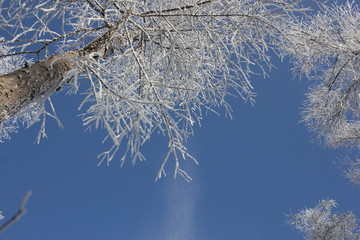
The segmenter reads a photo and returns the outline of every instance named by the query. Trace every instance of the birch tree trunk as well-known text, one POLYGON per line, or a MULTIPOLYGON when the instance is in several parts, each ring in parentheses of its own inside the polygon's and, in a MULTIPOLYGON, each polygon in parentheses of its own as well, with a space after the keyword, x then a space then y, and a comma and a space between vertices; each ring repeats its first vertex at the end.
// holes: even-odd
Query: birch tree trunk
POLYGON ((30 103, 34 99, 50 94, 63 84, 63 80, 66 73, 74 67, 74 62, 69 59, 77 55, 79 51, 72 51, 70 52, 53 56, 43 61, 38 62, 30 66, 26 66, 20 69, 0 77, 0 123, 17 113, 22 107, 30 103))

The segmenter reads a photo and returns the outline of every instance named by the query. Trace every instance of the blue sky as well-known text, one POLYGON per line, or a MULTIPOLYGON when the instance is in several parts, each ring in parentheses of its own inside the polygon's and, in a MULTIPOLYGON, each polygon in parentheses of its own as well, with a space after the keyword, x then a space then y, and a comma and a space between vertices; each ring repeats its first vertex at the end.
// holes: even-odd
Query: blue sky
POLYGON ((359 200, 360 192, 358 187, 350 184, 343 177, 338 165, 334 164, 344 152, 327 149, 310 142, 311 136, 304 125, 299 122, 299 114, 308 84, 306 80, 301 81, 292 78, 289 64, 278 62, 278 69, 272 71, 270 79, 252 78, 258 95, 254 107, 238 99, 230 99, 234 109, 233 120, 210 114, 203 120, 202 127, 196 127, 195 136, 190 139, 187 146, 200 163, 199 167, 190 160, 181 163, 194 179, 190 184, 179 178, 174 180, 171 176, 171 163, 167 178, 154 182, 157 171, 166 152, 166 142, 159 136, 153 136, 151 141, 143 149, 147 157, 147 162, 139 162, 133 168, 129 160, 122 169, 116 158, 110 166, 97 166, 98 160, 96 156, 106 148, 101 143, 102 131, 85 132, 76 109, 81 99, 77 96, 66 96, 58 94, 52 98, 65 128, 58 128, 55 121, 48 121, 47 130, 49 138, 43 140, 40 145, 35 144, 38 126, 22 130, 10 141, 0 144, 0 208, 7 219, 16 212, 23 195, 30 189, 33 193, 27 205, 28 213, 0 236, 0 240, 41 239, 61 240, 65 239, 110 240, 120 239, 143 240, 153 239, 162 240, 216 240, 220 239, 269 240, 302 239, 301 235, 287 226, 285 214, 297 211, 305 206, 312 207, 320 200, 330 198, 337 200, 340 205, 336 210, 341 211, 353 210, 356 215, 360 216, 359 200))

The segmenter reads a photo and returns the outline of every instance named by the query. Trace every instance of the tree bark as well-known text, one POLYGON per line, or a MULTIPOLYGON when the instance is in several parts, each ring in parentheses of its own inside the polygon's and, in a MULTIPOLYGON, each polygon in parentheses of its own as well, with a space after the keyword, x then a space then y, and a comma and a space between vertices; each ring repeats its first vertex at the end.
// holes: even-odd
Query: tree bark
POLYGON ((63 84, 63 80, 65 75, 69 70, 73 69, 75 65, 71 58, 78 55, 80 51, 72 51, 59 55, 55 55, 43 61, 38 62, 30 66, 26 66, 20 69, 0 77, 0 123, 1 123, 18 112, 22 107, 32 102, 32 100, 45 96, 54 91, 63 84))
MULTIPOLYGON (((102 58, 112 53, 113 49, 108 47, 112 45, 109 41, 125 42, 130 41, 127 35, 122 35, 112 39, 114 28, 109 28, 105 34, 91 42, 83 48, 52 56, 46 60, 40 61, 30 66, 26 66, 20 69, 3 76, 0 76, 0 124, 10 117, 14 116, 20 109, 29 104, 35 99, 39 99, 39 97, 47 97, 66 82, 63 81, 67 72, 75 68, 75 57, 90 57, 96 60, 100 60, 97 58, 102 58), (94 53, 98 53, 95 55, 91 55, 94 53)), ((132 33, 136 35, 137 33, 132 33)))

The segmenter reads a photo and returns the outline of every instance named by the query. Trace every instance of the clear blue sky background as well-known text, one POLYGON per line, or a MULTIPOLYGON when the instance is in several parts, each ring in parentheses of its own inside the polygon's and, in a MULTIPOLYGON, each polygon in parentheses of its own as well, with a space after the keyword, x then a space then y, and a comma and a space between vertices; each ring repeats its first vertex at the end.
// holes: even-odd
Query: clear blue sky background
POLYGON ((337 211, 353 210, 360 217, 360 187, 349 184, 335 163, 343 152, 326 149, 310 142, 311 138, 304 125, 299 123, 299 111, 308 85, 306 81, 292 80, 288 63, 278 63, 278 69, 271 72, 271 79, 253 78, 258 95, 255 107, 236 99, 230 99, 234 107, 233 121, 211 114, 205 118, 201 127, 196 127, 195 136, 189 140, 188 147, 201 163, 198 167, 190 161, 181 162, 194 179, 190 184, 180 178, 173 180, 169 164, 169 177, 154 183, 155 175, 166 152, 166 142, 159 136, 154 136, 149 144, 143 149, 148 159, 132 168, 130 161, 121 169, 119 161, 114 160, 110 166, 97 166, 98 160, 95 156, 106 148, 101 143, 102 132, 85 133, 76 109, 80 97, 57 94, 53 99, 57 107, 57 111, 65 127, 63 130, 57 127, 55 121, 48 121, 48 137, 39 145, 34 144, 38 127, 22 130, 10 141, 0 144, 0 207, 7 219, 16 213, 23 194, 29 189, 34 192, 27 205, 28 212, 22 219, 0 235, 0 240, 17 240, 30 239, 62 240, 66 239, 107 240, 123 239, 130 240, 217 240, 221 239, 274 240, 303 239, 300 235, 287 226, 285 214, 297 211, 305 206, 312 207, 320 200, 329 198, 336 199, 340 205, 337 211))

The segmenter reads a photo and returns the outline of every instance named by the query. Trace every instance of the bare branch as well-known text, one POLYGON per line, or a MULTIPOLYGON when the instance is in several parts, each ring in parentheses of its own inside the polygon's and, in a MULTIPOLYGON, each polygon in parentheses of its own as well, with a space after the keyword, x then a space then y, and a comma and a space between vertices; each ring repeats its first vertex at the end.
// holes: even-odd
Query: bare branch
POLYGON ((8 228, 13 224, 18 221, 25 215, 27 211, 26 208, 25 208, 28 201, 28 200, 32 194, 33 193, 29 190, 24 196, 20 204, 20 206, 18 212, 12 217, 2 225, 0 227, 0 232, 2 232, 6 230, 8 228))

